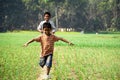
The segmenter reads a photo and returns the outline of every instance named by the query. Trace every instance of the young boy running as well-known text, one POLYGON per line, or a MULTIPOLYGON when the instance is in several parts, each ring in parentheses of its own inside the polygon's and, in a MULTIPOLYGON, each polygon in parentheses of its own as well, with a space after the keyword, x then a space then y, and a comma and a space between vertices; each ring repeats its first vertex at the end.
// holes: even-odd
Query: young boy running
POLYGON ((60 40, 67 43, 71 45, 74 45, 72 43, 62 38, 56 36, 52 34, 51 33, 52 28, 50 23, 44 23, 43 26, 43 34, 37 38, 35 38, 31 40, 24 44, 24 46, 29 46, 27 45, 35 41, 41 43, 41 48, 42 50, 40 59, 40 63, 39 63, 41 67, 45 67, 43 66, 46 65, 46 74, 45 79, 49 79, 50 77, 49 76, 50 70, 52 66, 52 59, 54 48, 54 44, 55 42, 60 40))
POLYGON ((44 21, 41 21, 38 27, 37 28, 38 31, 42 33, 43 33, 43 24, 47 22, 51 24, 52 32, 53 33, 55 33, 57 29, 56 28, 53 22, 53 21, 50 20, 51 16, 52 15, 48 12, 45 12, 44 15, 44 21))

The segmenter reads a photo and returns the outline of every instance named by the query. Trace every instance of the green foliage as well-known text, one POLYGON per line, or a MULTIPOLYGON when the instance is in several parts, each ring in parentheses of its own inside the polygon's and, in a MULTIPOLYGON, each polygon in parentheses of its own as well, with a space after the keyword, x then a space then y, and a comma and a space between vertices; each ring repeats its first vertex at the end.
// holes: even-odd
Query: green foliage
POLYGON ((88 32, 88 31, 91 32, 97 31, 106 30, 109 28, 114 28, 118 30, 120 29, 119 24, 120 8, 119 6, 120 4, 118 0, 74 0, 76 1, 72 0, 10 0, 12 1, 6 0, 2 0, 1 3, 2 6, 1 7, 2 12, 0 16, 1 16, 2 19, 1 20, 2 24, 0 24, 0 32, 4 30, 8 30, 23 29, 36 30, 36 28, 41 20, 43 20, 43 16, 44 12, 49 11, 52 15, 52 19, 55 23, 55 17, 56 19, 55 12, 56 7, 57 9, 58 15, 59 27, 70 28, 75 28, 76 31, 80 31, 79 28, 88 32))
MULTIPOLYGON (((86 79, 93 80, 99 80, 97 79, 106 80, 119 80, 120 76, 120 37, 119 33, 117 34, 97 34, 99 35, 93 34, 82 34, 74 32, 62 32, 64 33, 57 32, 56 35, 64 38, 70 41, 76 45, 72 46, 69 46, 69 45, 65 43, 60 41, 55 44, 55 48, 53 60, 52 75, 53 80, 88 80, 86 79)), ((40 51, 40 44, 35 42, 31 44, 27 47, 22 47, 23 44, 27 41, 39 35, 39 33, 37 32, 30 32, 22 31, 20 32, 15 32, 9 33, 11 32, 5 33, 0 33, 0 76, 1 74, 0 79, 3 80, 36 80, 39 75, 41 71, 41 69, 38 64, 39 62, 39 54, 41 50, 40 51)))

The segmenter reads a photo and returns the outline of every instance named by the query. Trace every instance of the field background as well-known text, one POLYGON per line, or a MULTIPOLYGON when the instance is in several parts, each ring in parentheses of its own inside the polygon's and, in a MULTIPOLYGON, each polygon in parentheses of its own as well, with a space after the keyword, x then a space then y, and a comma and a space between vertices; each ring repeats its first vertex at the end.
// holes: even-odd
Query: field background
MULTIPOLYGON (((75 44, 74 46, 69 46, 69 45, 65 43, 60 41, 55 44, 55 48, 53 62, 52 72, 53 80, 120 80, 120 34, 97 34, 99 35, 93 34, 82 34, 75 32, 57 32, 56 35, 62 37, 75 44)), ((21 32, 14 32, 0 33, 0 80, 36 80, 39 75, 41 71, 41 69, 38 64, 39 60, 40 44, 35 42, 31 44, 27 47, 22 47, 23 44, 29 40, 39 35, 39 33, 37 32, 19 31, 21 32)))

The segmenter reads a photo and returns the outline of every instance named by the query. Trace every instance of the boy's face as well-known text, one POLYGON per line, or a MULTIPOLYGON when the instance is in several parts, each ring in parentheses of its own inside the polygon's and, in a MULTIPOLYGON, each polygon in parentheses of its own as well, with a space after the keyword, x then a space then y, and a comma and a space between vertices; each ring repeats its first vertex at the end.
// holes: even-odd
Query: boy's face
POLYGON ((44 20, 49 21, 50 17, 48 14, 45 14, 44 16, 44 20))
POLYGON ((45 34, 48 35, 50 34, 51 30, 50 28, 45 28, 43 29, 45 34))

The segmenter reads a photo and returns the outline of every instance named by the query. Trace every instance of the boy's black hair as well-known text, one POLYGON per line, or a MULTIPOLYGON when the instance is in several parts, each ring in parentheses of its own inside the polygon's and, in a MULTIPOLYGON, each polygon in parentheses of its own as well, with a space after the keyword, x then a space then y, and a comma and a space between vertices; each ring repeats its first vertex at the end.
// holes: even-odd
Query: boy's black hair
POLYGON ((52 29, 51 24, 46 22, 46 23, 43 24, 43 30, 44 28, 48 28, 52 29))
POLYGON ((44 17, 47 13, 51 18, 51 16, 50 12, 45 12, 44 15, 44 17))

